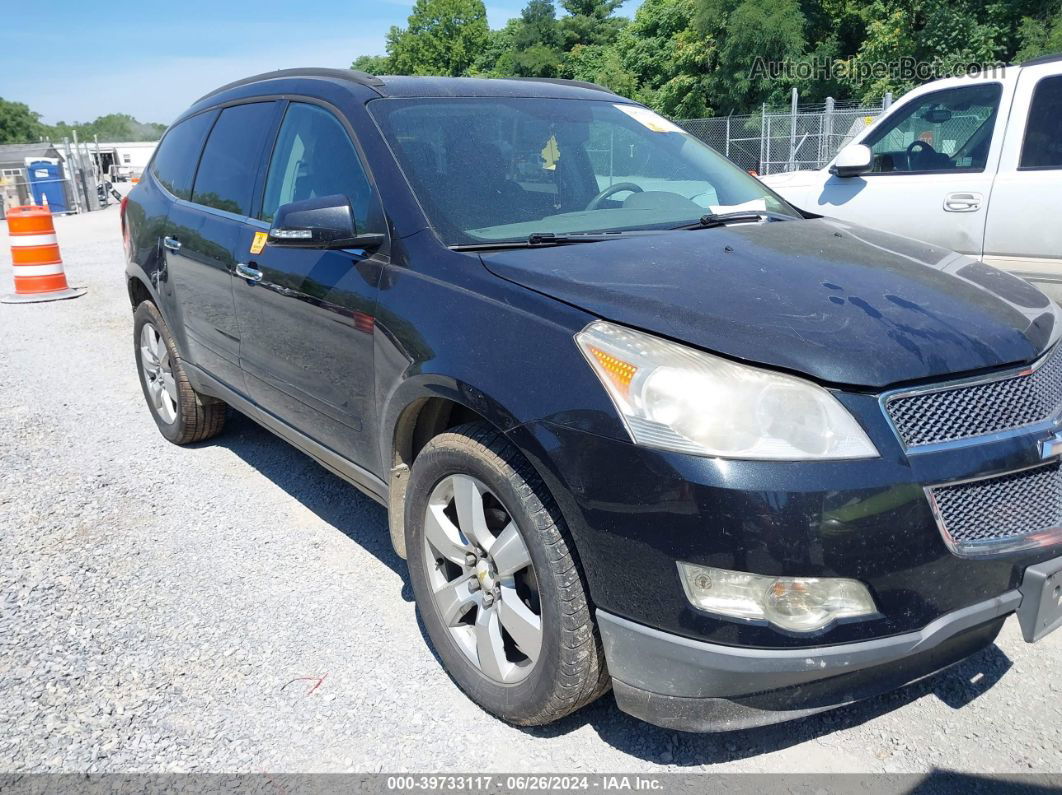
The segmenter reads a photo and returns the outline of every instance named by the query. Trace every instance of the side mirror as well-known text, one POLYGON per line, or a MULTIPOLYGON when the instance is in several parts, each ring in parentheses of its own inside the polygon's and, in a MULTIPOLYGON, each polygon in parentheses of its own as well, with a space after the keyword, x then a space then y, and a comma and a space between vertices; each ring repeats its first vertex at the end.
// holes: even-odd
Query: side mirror
POLYGON ((337 194, 282 205, 277 211, 268 238, 268 245, 283 247, 330 249, 342 249, 351 248, 372 249, 380 246, 385 238, 382 234, 358 234, 350 202, 345 195, 337 194))
POLYGON ((870 171, 873 157, 870 148, 862 144, 851 144, 840 151, 834 162, 830 167, 830 173, 839 177, 853 177, 862 175, 870 171))

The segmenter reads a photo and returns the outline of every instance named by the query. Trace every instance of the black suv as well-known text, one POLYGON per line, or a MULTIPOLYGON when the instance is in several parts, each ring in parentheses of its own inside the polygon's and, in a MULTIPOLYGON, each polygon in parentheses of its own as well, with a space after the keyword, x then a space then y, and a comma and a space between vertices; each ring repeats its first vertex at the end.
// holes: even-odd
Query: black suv
POLYGON ((291 70, 238 81, 202 98, 170 128, 122 212, 137 366, 152 414, 165 438, 182 445, 218 434, 228 405, 256 420, 389 508, 391 541, 408 563, 417 604, 434 648, 458 685, 483 708, 517 725, 553 722, 613 688, 621 710, 664 726, 695 731, 737 728, 806 715, 901 685, 954 663, 991 643, 1008 615, 1017 612, 1027 641, 1060 623, 1062 512, 1060 323, 1054 304, 1022 280, 929 245, 800 212, 707 146, 646 108, 593 85, 550 81, 375 77, 347 70, 291 70))

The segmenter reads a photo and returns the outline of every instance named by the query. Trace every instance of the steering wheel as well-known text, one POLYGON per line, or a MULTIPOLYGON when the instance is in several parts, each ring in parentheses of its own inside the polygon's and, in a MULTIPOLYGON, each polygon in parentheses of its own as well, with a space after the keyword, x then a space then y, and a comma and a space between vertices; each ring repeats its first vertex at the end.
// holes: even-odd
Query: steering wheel
POLYGON ((643 192, 643 190, 639 185, 629 182, 621 182, 608 187, 603 190, 594 197, 586 206, 585 210, 594 210, 598 209, 603 201, 618 193, 627 191, 637 193, 643 192))
POLYGON ((906 148, 906 152, 909 168, 911 165, 913 154, 917 159, 921 159, 923 155, 930 154, 936 154, 936 150, 927 142, 920 139, 916 139, 909 144, 906 148), (914 153, 917 147, 917 154, 914 153))

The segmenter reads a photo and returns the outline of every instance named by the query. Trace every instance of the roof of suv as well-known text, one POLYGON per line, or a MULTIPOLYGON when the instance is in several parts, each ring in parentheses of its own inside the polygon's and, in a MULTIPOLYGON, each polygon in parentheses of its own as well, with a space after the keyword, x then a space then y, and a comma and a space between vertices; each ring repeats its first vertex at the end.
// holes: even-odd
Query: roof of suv
POLYGON ((286 78, 316 79, 347 82, 370 88, 382 97, 399 97, 403 98, 513 96, 555 98, 611 99, 615 101, 618 97, 606 88, 588 82, 540 78, 465 78, 443 77, 376 76, 350 69, 298 68, 264 73, 239 80, 216 89, 201 97, 195 104, 233 89, 257 83, 286 78))

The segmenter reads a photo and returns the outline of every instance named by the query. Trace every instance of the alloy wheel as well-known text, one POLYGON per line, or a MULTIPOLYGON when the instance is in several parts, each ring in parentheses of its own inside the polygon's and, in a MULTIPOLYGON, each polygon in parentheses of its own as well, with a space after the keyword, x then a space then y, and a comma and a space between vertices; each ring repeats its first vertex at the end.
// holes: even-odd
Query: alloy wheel
POLYGON ((140 342, 141 366, 151 404, 163 421, 169 424, 176 420, 178 394, 168 348, 155 326, 146 322, 141 329, 140 342))
POLYGON ((429 498, 424 521, 425 562, 434 605, 457 646, 483 675, 496 683, 513 684, 527 678, 540 655, 543 636, 538 584, 529 551, 513 518, 495 494, 474 477, 461 474, 446 477, 435 486, 429 498))

